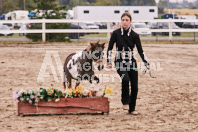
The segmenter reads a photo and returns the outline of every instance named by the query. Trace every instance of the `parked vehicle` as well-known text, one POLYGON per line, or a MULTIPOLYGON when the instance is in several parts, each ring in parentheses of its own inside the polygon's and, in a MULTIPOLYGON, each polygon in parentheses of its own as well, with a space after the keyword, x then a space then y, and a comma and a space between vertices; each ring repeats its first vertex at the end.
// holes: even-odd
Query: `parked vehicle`
POLYGON ((174 14, 165 14, 161 15, 162 20, 163 19, 167 19, 172 18, 172 20, 174 16, 174 19, 178 19, 178 15, 176 14, 172 15, 174 14))
MULTIPOLYGON (((26 24, 25 24, 21 25, 22 26, 18 29, 21 30, 27 30, 28 29, 26 24)), ((19 36, 25 36, 27 34, 25 33, 19 33, 19 36)))
MULTIPOLYGON (((99 25, 98 27, 94 22, 90 22, 86 23, 86 24, 89 30, 90 29, 99 29, 99 25)), ((92 33, 95 34, 99 34, 97 33, 92 33)), ((88 34, 93 34, 91 33, 90 33, 88 34)))
MULTIPOLYGON (((153 28, 155 29, 169 29, 169 23, 167 22, 157 22, 156 27, 153 28)), ((169 35, 169 32, 153 32, 152 35, 169 35)), ((175 29, 181 29, 174 23, 172 23, 172 28, 175 29)), ((181 35, 181 32, 172 32, 173 35, 181 35)))
POLYGON ((147 23, 147 26, 151 29, 155 29, 157 27, 157 23, 155 22, 151 22, 147 23))
MULTIPOLYGON (((3 31, 2 30, 4 31, 8 30, 6 31, 12 30, 6 25, 0 25, 0 30, 3 31)), ((4 33, 0 33, 0 36, 12 36, 14 34, 12 33, 7 33, 3 32, 4 33)))
POLYGON ((34 28, 35 27, 35 23, 28 23, 27 26, 29 28, 34 28))
POLYGON ((0 20, 5 20, 5 16, 6 14, 5 13, 0 16, 0 20))
POLYGON ((99 29, 107 29, 107 24, 105 23, 99 22, 95 22, 96 25, 99 26, 99 29))
POLYGON ((86 23, 86 24, 89 30, 90 29, 99 29, 99 25, 98 27, 94 22, 88 22, 90 23, 86 23))
POLYGON ((72 23, 72 24, 80 26, 82 29, 89 29, 89 28, 85 23, 81 22, 77 23, 72 23))
POLYGON ((10 23, 3 23, 3 25, 7 25, 11 30, 14 29, 13 25, 10 23))
MULTIPOLYGON (((24 10, 15 10, 11 12, 10 12, 5 15, 5 20, 29 20, 28 15, 29 12, 24 10)), ((13 27, 17 27, 17 28, 21 26, 22 25, 24 24, 22 23, 16 23, 11 25, 13 25, 13 27)))
POLYGON ((36 18, 36 13, 32 13, 30 12, 29 11, 28 16, 29 19, 36 18))
MULTIPOLYGON (((68 37, 72 39, 78 39, 79 37, 84 35, 84 33, 68 33, 68 37)), ((79 26, 71 23, 69 27, 67 28, 70 29, 83 29, 79 26)))
POLYGON ((107 23, 105 22, 101 22, 103 26, 103 29, 107 29, 107 23))
POLYGON ((184 22, 182 26, 184 28, 198 28, 198 22, 184 22))
POLYGON ((144 23, 132 23, 132 27, 134 31, 138 33, 139 35, 143 35, 148 36, 146 35, 151 35, 151 32, 148 26, 144 23))
MULTIPOLYGON (((179 19, 178 15, 176 14, 172 15, 174 14, 164 14, 160 17, 163 19, 171 19, 169 18, 175 19, 179 19)), ((175 22, 175 23, 178 27, 182 27, 183 22, 175 22)))
POLYGON ((88 5, 90 6, 77 6, 73 7, 73 19, 84 20, 118 20, 120 19, 120 15, 125 12, 129 12, 133 17, 134 20, 142 20, 146 19, 151 20, 158 17, 158 7, 156 6, 116 6, 92 6, 88 5))

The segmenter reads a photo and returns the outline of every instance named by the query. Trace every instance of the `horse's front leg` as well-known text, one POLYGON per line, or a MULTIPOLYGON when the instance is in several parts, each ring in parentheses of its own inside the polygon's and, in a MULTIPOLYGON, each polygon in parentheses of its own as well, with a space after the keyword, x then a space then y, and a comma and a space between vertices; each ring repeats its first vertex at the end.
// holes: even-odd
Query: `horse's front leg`
POLYGON ((99 78, 94 75, 93 75, 91 80, 90 81, 90 82, 92 86, 92 90, 91 88, 92 94, 92 96, 96 96, 96 94, 99 90, 99 78), (92 80, 96 81, 97 85, 96 83, 96 87, 92 82, 92 80))
POLYGON ((94 89, 95 91, 99 91, 99 78, 94 75, 93 81, 94 79, 96 82, 97 83, 95 88, 94 89))
POLYGON ((67 77, 67 85, 69 89, 72 88, 72 81, 71 77, 67 76, 66 79, 67 77))
POLYGON ((80 74, 77 78, 75 88, 77 88, 80 84, 81 79, 82 80, 80 76, 80 74))
POLYGON ((100 62, 96 62, 98 63, 98 67, 97 67, 100 72, 104 67, 103 62, 102 61, 98 61, 100 62))
POLYGON ((71 88, 72 86, 71 81, 72 83, 71 77, 69 77, 69 76, 65 74, 65 71, 64 73, 64 79, 63 84, 64 88, 64 92, 66 92, 68 88, 71 88))

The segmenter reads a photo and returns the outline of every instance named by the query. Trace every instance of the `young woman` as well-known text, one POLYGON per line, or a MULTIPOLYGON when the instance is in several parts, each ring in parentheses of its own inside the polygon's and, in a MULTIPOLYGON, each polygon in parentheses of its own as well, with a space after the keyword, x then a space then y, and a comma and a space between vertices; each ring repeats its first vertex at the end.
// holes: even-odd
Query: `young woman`
POLYGON ((121 101, 123 105, 123 109, 125 110, 129 110, 130 115, 131 114, 136 115, 139 113, 135 110, 137 96, 138 90, 138 73, 137 64, 134 56, 133 49, 136 45, 139 54, 148 70, 149 68, 149 64, 146 56, 142 48, 140 39, 138 34, 133 31, 131 27, 132 18, 130 14, 131 13, 126 12, 122 14, 121 19, 121 28, 117 29, 118 30, 113 31, 109 44, 107 52, 107 68, 112 68, 111 59, 112 50, 115 42, 116 44, 116 53, 115 64, 117 72, 121 78, 122 80, 122 88, 121 101), (131 94, 129 97, 129 81, 131 84, 131 94))

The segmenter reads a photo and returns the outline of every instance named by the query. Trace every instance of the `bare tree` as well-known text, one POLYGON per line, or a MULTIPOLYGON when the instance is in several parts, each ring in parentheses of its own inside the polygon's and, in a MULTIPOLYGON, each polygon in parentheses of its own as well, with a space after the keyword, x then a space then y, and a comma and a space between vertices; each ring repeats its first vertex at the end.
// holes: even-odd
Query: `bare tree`
POLYGON ((2 15, 2 0, 0 0, 0 15, 2 15))

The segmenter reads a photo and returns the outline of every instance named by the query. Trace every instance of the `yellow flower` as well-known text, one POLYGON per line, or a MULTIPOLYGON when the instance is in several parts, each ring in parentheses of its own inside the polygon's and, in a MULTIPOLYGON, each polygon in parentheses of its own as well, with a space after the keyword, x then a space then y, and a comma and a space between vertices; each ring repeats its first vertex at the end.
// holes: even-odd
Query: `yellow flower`
POLYGON ((59 91, 58 87, 56 90, 59 91))
POLYGON ((52 90, 55 88, 51 87, 52 90))
POLYGON ((78 91, 74 90, 73 93, 76 93, 78 91))
POLYGON ((79 91, 81 91, 83 89, 82 86, 78 86, 76 89, 79 91))
POLYGON ((71 89, 69 89, 69 93, 72 93, 74 91, 71 89))
POLYGON ((49 91, 51 89, 48 88, 45 90, 49 91))
POLYGON ((105 95, 108 94, 112 94, 113 92, 113 91, 110 87, 106 87, 105 90, 105 95))
POLYGON ((41 95, 40 99, 42 100, 43 98, 41 95))
POLYGON ((90 89, 88 95, 91 96, 92 94, 91 90, 90 89))

